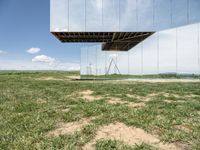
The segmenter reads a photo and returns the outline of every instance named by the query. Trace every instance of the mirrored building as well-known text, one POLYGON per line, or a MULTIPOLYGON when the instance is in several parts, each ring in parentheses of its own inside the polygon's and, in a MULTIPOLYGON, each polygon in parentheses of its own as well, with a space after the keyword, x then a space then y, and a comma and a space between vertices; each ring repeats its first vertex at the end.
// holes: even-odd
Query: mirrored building
POLYGON ((179 73, 200 74, 200 0, 114 0, 51 0, 51 25, 50 29, 52 34, 58 38, 62 42, 73 42, 94 43, 93 46, 84 45, 81 51, 81 75, 94 75, 98 76, 102 75, 113 74, 142 75, 149 74, 172 73, 179 73))

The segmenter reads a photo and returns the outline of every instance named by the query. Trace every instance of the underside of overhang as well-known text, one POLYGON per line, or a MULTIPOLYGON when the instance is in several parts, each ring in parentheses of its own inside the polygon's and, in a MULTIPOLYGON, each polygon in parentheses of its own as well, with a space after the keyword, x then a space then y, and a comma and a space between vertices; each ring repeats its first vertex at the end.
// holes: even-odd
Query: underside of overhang
POLYGON ((129 50, 147 38, 153 34, 155 32, 52 32, 52 34, 58 38, 61 42, 96 42, 103 43, 102 46, 102 50, 107 51, 127 51, 129 50))

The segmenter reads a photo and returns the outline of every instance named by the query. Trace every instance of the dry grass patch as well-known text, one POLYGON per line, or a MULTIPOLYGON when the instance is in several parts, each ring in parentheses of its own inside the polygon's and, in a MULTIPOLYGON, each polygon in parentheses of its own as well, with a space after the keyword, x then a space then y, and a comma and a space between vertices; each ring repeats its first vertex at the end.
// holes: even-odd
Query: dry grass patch
POLYGON ((35 101, 39 104, 44 104, 48 102, 44 99, 42 99, 40 98, 35 101))
POLYGON ((65 79, 60 79, 52 77, 40 77, 42 78, 37 78, 34 80, 38 80, 51 81, 63 81, 65 79))
MULTIPOLYGON (((181 102, 179 103, 183 102, 182 103, 186 101, 184 100, 180 100, 183 98, 188 98, 188 99, 192 98, 196 98, 198 95, 191 94, 183 96, 183 95, 176 94, 172 93, 158 92, 157 93, 153 93, 149 94, 146 96, 140 96, 135 94, 131 95, 133 94, 127 94, 126 96, 130 98, 135 98, 141 100, 145 102, 147 102, 153 99, 154 97, 162 95, 163 96, 167 98, 173 97, 177 99, 180 99, 175 102, 181 102)), ((168 103, 172 103, 173 101, 166 99, 167 100, 163 100, 168 103)))
POLYGON ((93 101, 102 99, 102 97, 98 96, 91 95, 94 93, 94 92, 90 90, 84 90, 86 91, 82 91, 77 94, 81 97, 79 98, 81 98, 85 100, 90 102, 93 101))
POLYGON ((183 100, 170 100, 166 99, 165 101, 164 99, 164 102, 169 103, 185 103, 187 101, 183 100))
POLYGON ((159 95, 157 94, 150 94, 146 96, 142 96, 136 95, 127 94, 126 96, 130 98, 135 98, 146 102, 150 101, 152 97, 159 95))
POLYGON ((113 98, 109 98, 108 103, 111 104, 115 104, 113 105, 120 104, 125 104, 130 107, 140 107, 145 106, 145 103, 139 103, 131 102, 123 101, 119 98, 117 98, 111 97, 113 98))
POLYGON ((60 135, 71 134, 75 133, 76 132, 81 130, 83 126, 84 126, 88 125, 91 121, 91 119, 89 118, 84 118, 79 121, 75 122, 71 122, 67 123, 61 122, 57 124, 57 128, 55 130, 51 131, 46 135, 50 136, 54 136, 56 137, 60 135))
POLYGON ((61 110, 63 112, 69 112, 70 110, 70 108, 66 108, 61 110))
POLYGON ((199 97, 199 95, 191 94, 185 95, 181 95, 173 93, 166 93, 162 92, 164 93, 160 93, 164 95, 162 96, 169 97, 174 97, 178 99, 185 98, 194 98, 199 97))
POLYGON ((176 125, 175 127, 176 129, 181 130, 187 133, 190 133, 191 131, 192 130, 188 127, 184 125, 176 125))
POLYGON ((158 93, 153 93, 149 94, 146 96, 142 96, 134 94, 132 94, 134 95, 130 94, 125 95, 130 98, 135 98, 141 100, 145 102, 149 102, 151 100, 155 97, 161 95, 166 96, 164 95, 169 93, 160 92, 156 92, 158 93))
POLYGON ((80 79, 80 76, 65 76, 69 79, 80 79))
POLYGON ((200 115, 200 111, 197 111, 197 114, 200 115))
POLYGON ((159 149, 164 150, 170 150, 175 149, 177 150, 182 149, 174 144, 164 143, 163 143, 155 136, 150 134, 139 128, 137 128, 129 127, 122 123, 114 123, 112 124, 111 124, 103 126, 97 131, 96 136, 94 139, 83 147, 83 150, 94 150, 95 148, 95 143, 99 140, 115 140, 123 142, 124 144, 131 145, 138 145, 144 143, 151 145, 159 149))
POLYGON ((145 103, 137 103, 129 102, 128 105, 130 107, 141 107, 145 106, 145 103))

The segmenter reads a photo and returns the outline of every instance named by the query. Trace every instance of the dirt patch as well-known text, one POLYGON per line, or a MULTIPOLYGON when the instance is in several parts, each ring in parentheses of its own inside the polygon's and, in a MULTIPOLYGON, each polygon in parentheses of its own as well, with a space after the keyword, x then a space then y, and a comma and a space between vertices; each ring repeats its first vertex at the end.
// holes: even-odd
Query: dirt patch
POLYGON ((141 107, 145 106, 145 103, 137 103, 129 102, 128 105, 130 107, 141 107))
POLYGON ((160 94, 161 93, 153 93, 146 96, 142 96, 136 95, 127 94, 126 96, 130 98, 134 98, 147 102, 149 101, 154 97, 160 94))
POLYGON ((117 98, 111 97, 113 98, 109 98, 108 103, 111 104, 115 104, 113 105, 120 104, 125 104, 130 107, 140 107, 145 106, 145 103, 139 103, 131 102, 123 101, 119 98, 117 98))
POLYGON ((115 104, 113 105, 120 104, 125 104, 129 106, 130 107, 138 107, 145 106, 145 104, 143 103, 137 103, 133 102, 123 101, 119 98, 117 98, 111 97, 113 98, 109 98, 108 103, 111 104, 115 104))
POLYGON ((174 97, 178 99, 184 97, 179 95, 178 94, 168 93, 163 93, 161 94, 165 97, 174 97))
POLYGON ((81 119, 80 121, 75 122, 71 122, 67 123, 61 122, 57 124, 57 128, 55 130, 51 131, 46 135, 50 136, 54 136, 56 137, 60 135, 71 134, 73 133, 81 130, 83 126, 84 126, 88 125, 91 121, 91 119, 89 118, 83 118, 85 119, 81 119))
POLYGON ((39 100, 38 98, 36 102, 39 104, 44 104, 48 102, 44 99, 39 98, 39 100))
POLYGON ((86 91, 82 91, 77 94, 81 96, 79 97, 87 101, 91 102, 92 101, 99 100, 103 97, 97 96, 92 95, 94 92, 90 90, 84 90, 86 91))
POLYGON ((65 112, 69 112, 70 110, 70 108, 65 108, 67 109, 63 109, 60 111, 65 112))
POLYGON ((181 130, 187 133, 190 133, 191 131, 191 129, 184 125, 176 125, 175 128, 179 130, 181 130))
POLYGON ((52 77, 40 77, 42 78, 37 78, 34 80, 42 80, 47 81, 51 80, 54 81, 52 80, 57 81, 61 81, 65 79, 60 79, 52 77))
POLYGON ((182 95, 173 93, 169 93, 161 92, 160 95, 164 95, 163 96, 168 98, 169 97, 174 97, 178 99, 187 98, 194 98, 198 97, 198 95, 190 94, 186 95, 182 95))
POLYGON ((167 98, 169 98, 165 100, 164 101, 168 103, 172 103, 174 101, 169 100, 167 100, 171 97, 173 97, 179 100, 176 100, 176 102, 181 102, 179 103, 183 102, 182 103, 186 101, 181 99, 184 98, 188 98, 188 99, 192 98, 196 98, 198 96, 193 94, 185 95, 181 95, 173 93, 160 92, 154 93, 149 94, 146 96, 140 96, 135 94, 131 95, 133 94, 127 94, 126 96, 130 98, 135 98, 141 100, 145 102, 147 102, 153 99, 154 97, 159 96, 163 96, 167 98))
POLYGON ((80 76, 67 76, 68 79, 80 79, 80 76))
POLYGON ((197 114, 200 115, 200 111, 197 111, 197 114))
POLYGON ((174 144, 166 144, 161 142, 156 136, 149 134, 143 130, 142 129, 129 127, 122 123, 115 123, 113 124, 107 125, 100 128, 98 132, 97 130, 96 136, 90 143, 86 144, 83 148, 83 150, 94 150, 95 148, 95 143, 99 140, 117 140, 122 142, 128 145, 132 145, 145 143, 153 146, 158 148, 162 150, 170 150, 174 149, 179 150, 180 148, 174 144))
POLYGON ((164 99, 164 102, 169 103, 179 103, 179 104, 187 102, 184 100, 170 100, 166 99, 165 101, 164 99))
POLYGON ((114 97, 109 97, 108 100, 109 98, 108 103, 111 104, 125 104, 126 102, 121 100, 120 98, 114 97))
POLYGON ((171 100, 164 100, 164 102, 169 103, 173 103, 173 101, 171 100))

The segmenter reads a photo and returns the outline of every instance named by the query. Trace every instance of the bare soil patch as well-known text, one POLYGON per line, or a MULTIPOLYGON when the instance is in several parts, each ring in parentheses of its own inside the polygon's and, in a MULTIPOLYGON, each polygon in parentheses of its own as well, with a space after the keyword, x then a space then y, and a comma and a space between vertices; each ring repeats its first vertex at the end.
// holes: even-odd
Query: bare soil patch
POLYGON ((61 112, 69 112, 70 110, 70 108, 66 108, 61 110, 63 111, 61 112))
POLYGON ((172 103, 174 101, 169 100, 170 97, 175 97, 173 98, 179 99, 175 102, 181 102, 179 103, 184 102, 186 101, 181 99, 184 98, 188 98, 188 99, 192 98, 196 98, 197 96, 198 95, 191 94, 185 95, 181 95, 172 93, 158 92, 157 93, 153 93, 149 94, 146 96, 141 96, 134 94, 127 94, 126 96, 130 98, 135 98, 141 100, 145 102, 147 102, 151 100, 155 97, 160 95, 161 97, 161 95, 169 99, 163 100, 168 103, 172 103))
POLYGON ((145 106, 145 103, 139 103, 131 102, 123 101, 119 98, 117 98, 111 97, 113 98, 109 98, 108 103, 111 104, 115 104, 113 105, 120 104, 125 104, 129 106, 130 107, 140 107, 145 106))
POLYGON ((162 93, 151 93, 153 94, 149 94, 146 96, 141 96, 134 94, 135 95, 127 94, 126 96, 130 98, 135 98, 146 102, 150 101, 153 97, 160 95, 162 93))
POLYGON ((94 139, 83 147, 83 150, 94 150, 95 148, 95 143, 99 140, 117 140, 122 142, 128 145, 132 145, 145 143, 153 146, 158 148, 162 150, 170 150, 174 149, 178 150, 182 149, 180 147, 175 145, 175 144, 164 143, 160 141, 160 139, 155 136, 150 134, 139 128, 137 128, 129 127, 122 123, 113 123, 115 124, 111 124, 104 126, 103 126, 97 131, 96 136, 94 139))
POLYGON ((197 114, 200 115, 200 111, 197 111, 197 114))
POLYGON ((71 134, 73 133, 81 130, 83 126, 84 126, 88 125, 91 121, 91 119, 89 118, 84 118, 79 121, 75 122, 71 122, 67 123, 61 122, 57 124, 57 128, 55 130, 51 131, 46 135, 50 136, 54 136, 56 137, 60 135, 71 134))
POLYGON ((42 78, 37 78, 34 80, 42 80, 47 81, 51 80, 54 81, 52 80, 57 81, 61 81, 65 79, 60 79, 52 77, 40 77, 42 78))
POLYGON ((99 100, 103 97, 97 96, 92 95, 94 92, 90 90, 84 90, 86 91, 82 91, 77 94, 81 97, 79 98, 81 98, 87 101, 91 102, 92 101, 99 100))
POLYGON ((65 76, 69 79, 80 79, 80 76, 65 76))
POLYGON ((39 104, 44 104, 48 102, 44 99, 39 98, 39 100, 38 98, 36 102, 39 104))
POLYGON ((192 130, 188 127, 184 125, 176 125, 175 127, 176 129, 181 130, 187 133, 190 133, 191 131, 192 130))

